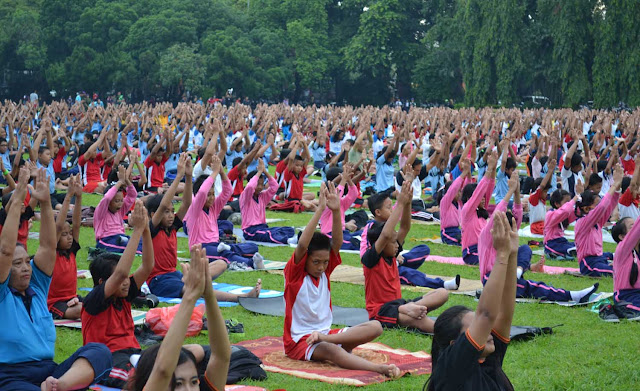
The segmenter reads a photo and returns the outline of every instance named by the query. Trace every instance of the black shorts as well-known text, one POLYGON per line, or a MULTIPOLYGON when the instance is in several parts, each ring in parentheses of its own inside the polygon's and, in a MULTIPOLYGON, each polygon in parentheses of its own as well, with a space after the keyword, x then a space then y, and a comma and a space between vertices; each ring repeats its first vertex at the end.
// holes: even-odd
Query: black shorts
POLYGON ((129 348, 112 352, 112 361, 113 363, 111 371, 106 379, 102 379, 101 384, 110 387, 121 389, 127 386, 129 378, 133 373, 134 368, 130 361, 131 355, 137 354, 141 354, 143 350, 136 348, 129 348))
MULTIPOLYGON (((50 311, 54 320, 64 319, 64 315, 65 313, 68 308, 67 303, 69 301, 60 301, 55 303, 54 303, 50 310, 50 311)), ((78 295, 77 297, 81 303, 84 297, 78 295)))
POLYGON ((410 302, 415 302, 421 300, 422 296, 411 300, 406 300, 401 298, 386 303, 381 306, 376 316, 369 320, 378 320, 384 328, 395 328, 399 327, 399 307, 410 302))

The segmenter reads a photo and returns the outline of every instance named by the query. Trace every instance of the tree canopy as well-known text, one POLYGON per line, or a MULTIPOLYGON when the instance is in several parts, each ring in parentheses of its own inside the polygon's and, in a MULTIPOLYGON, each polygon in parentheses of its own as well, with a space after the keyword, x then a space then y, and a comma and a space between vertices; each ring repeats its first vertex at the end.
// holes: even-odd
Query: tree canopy
POLYGON ((593 100, 596 107, 612 107, 623 101, 630 105, 640 105, 640 3, 621 0, 196 0, 187 2, 172 0, 0 0, 0 62, 2 74, 1 97, 16 98, 37 88, 42 93, 55 89, 61 97, 83 90, 103 93, 121 91, 138 100, 152 97, 176 101, 185 93, 198 96, 223 95, 231 87, 237 96, 276 101, 286 98, 296 102, 347 102, 353 104, 384 104, 396 97, 437 104, 449 99, 469 106, 512 105, 528 95, 548 96, 555 106, 577 106, 593 100))

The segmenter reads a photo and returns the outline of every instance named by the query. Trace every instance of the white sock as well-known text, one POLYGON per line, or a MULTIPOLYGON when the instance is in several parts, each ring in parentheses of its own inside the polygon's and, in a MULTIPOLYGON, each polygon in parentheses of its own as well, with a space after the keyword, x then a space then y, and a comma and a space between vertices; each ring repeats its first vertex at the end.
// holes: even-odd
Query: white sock
POLYGON ((231 247, 225 243, 224 242, 220 242, 217 248, 218 253, 220 253, 224 251, 230 251, 231 249, 231 247))
POLYGON ((260 253, 256 253, 253 255, 254 269, 265 269, 264 262, 264 258, 260 253))
POLYGON ((460 275, 457 275, 455 278, 448 280, 444 282, 444 288, 448 290, 458 290, 460 283, 460 275))
POLYGON ((291 237, 287 240, 288 244, 297 244, 298 242, 298 237, 297 235, 293 235, 295 236, 291 237))
POLYGON ((580 302, 584 300, 582 299, 588 300, 589 296, 596 291, 599 285, 598 283, 594 284, 594 285, 579 291, 570 291, 570 294, 573 301, 580 302))
POLYGON ((522 276, 524 272, 523 268, 521 267, 517 267, 517 277, 519 280, 522 276))

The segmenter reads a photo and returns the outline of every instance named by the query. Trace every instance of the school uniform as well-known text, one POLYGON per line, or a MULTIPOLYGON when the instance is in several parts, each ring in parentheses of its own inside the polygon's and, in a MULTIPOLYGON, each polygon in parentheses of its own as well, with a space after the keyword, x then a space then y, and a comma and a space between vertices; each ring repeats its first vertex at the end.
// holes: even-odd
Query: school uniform
MULTIPOLYGON (((356 232, 352 233, 349 231, 344 229, 345 223, 345 213, 347 209, 349 209, 355 200, 360 194, 356 186, 352 185, 349 186, 347 194, 345 196, 345 187, 340 185, 337 189, 340 199, 340 214, 343 233, 343 242, 341 248, 343 250, 358 250, 360 246, 360 240, 355 237, 361 235, 361 232, 356 232)), ((332 237, 333 212, 329 208, 325 208, 320 218, 320 224, 321 232, 327 236, 332 237)))
POLYGON ((176 269, 177 263, 177 231, 184 226, 182 222, 176 215, 172 225, 166 228, 160 225, 154 226, 152 222, 149 222, 153 245, 155 262, 154 267, 147 280, 147 284, 151 292, 155 295, 162 297, 172 297, 176 298, 181 297, 184 284, 182 280, 183 274, 176 269))
POLYGON ((55 319, 62 319, 68 307, 67 302, 75 297, 80 298, 77 294, 77 270, 76 257, 77 253, 80 249, 80 244, 74 240, 69 250, 56 250, 56 261, 52 275, 52 279, 47 300, 47 306, 55 319))
POLYGON ((240 176, 238 166, 234 166, 228 173, 227 176, 232 186, 233 191, 231 196, 228 201, 234 200, 241 195, 244 190, 244 186, 243 182, 244 180, 244 176, 240 176))
POLYGON ((299 174, 295 175, 292 171, 285 167, 284 176, 285 192, 285 196, 287 200, 292 201, 298 201, 302 200, 304 192, 304 178, 307 174, 306 167, 303 167, 299 174))
POLYGON ((545 218, 543 231, 544 239, 545 254, 553 258, 573 258, 576 253, 576 247, 575 243, 569 241, 564 237, 565 221, 567 226, 571 223, 576 220, 575 211, 575 200, 570 200, 558 209, 548 211, 545 218))
POLYGON ((295 231, 293 227, 268 227, 266 223, 266 206, 272 199, 278 189, 278 184, 274 177, 270 177, 268 183, 268 187, 261 192, 258 197, 254 197, 254 193, 259 179, 258 175, 254 175, 248 183, 239 200, 241 212, 243 216, 242 223, 242 228, 245 239, 260 242, 265 242, 283 244, 287 244, 287 240, 295 235, 295 231))
POLYGON ((450 345, 441 352, 433 369, 430 381, 435 391, 455 391, 459 390, 472 391, 480 391, 499 390, 504 391, 513 390, 513 386, 502 369, 502 365, 510 340, 493 330, 491 331, 496 351, 482 361, 481 356, 485 346, 485 342, 474 341, 468 331, 462 334, 450 345))
MULTIPOLYGON (((112 252, 119 253, 123 253, 128 243, 130 237, 125 235, 124 226, 124 216, 128 213, 135 202, 137 195, 137 191, 133 185, 129 185, 126 189, 126 193, 124 198, 122 207, 114 213, 109 212, 109 204, 119 190, 115 186, 109 189, 97 206, 94 212, 94 227, 96 242, 96 247, 112 252)), ((142 254, 142 244, 141 240, 137 247, 137 253, 142 254)))
MULTIPOLYGON (((20 243, 27 249, 27 245, 29 230, 29 220, 36 215, 35 214, 32 208, 28 204, 27 199, 30 199, 30 195, 28 193, 25 202, 25 212, 21 214, 19 222, 17 242, 20 243)), ((0 232, 1 232, 6 220, 7 216, 6 210, 3 207, 0 211, 0 232)))
POLYGON ((326 153, 325 145, 321 145, 315 141, 311 145, 311 153, 314 163, 314 168, 318 170, 323 168, 327 164, 325 163, 326 153))
POLYGON ((636 250, 637 245, 640 240, 640 224, 636 221, 631 229, 625 236, 623 240, 617 245, 613 260, 614 299, 616 303, 625 302, 629 302, 625 306, 630 309, 640 312, 640 278, 637 278, 635 282, 630 281, 631 268, 634 262, 640 269, 640 263, 638 253, 636 250))
POLYGON ((86 358, 94 369, 96 381, 103 377, 111 368, 111 358, 107 347, 101 344, 89 344, 80 348, 60 365, 53 362, 56 333, 52 318, 47 306, 47 296, 52 278, 43 273, 32 259, 31 263, 32 273, 30 284, 23 296, 9 285, 10 275, 0 285, 0 311, 2 315, 3 331, 0 335, 0 389, 4 391, 36 391, 41 389, 40 385, 48 376, 61 377, 78 358, 86 358))
POLYGON ((199 190, 193 199, 192 203, 184 218, 189 232, 189 246, 191 247, 197 244, 201 244, 206 251, 209 262, 221 259, 228 263, 237 262, 253 268, 253 259, 251 258, 258 250, 258 245, 251 243, 228 244, 232 250, 218 252, 217 248, 219 243, 218 216, 232 193, 231 183, 228 179, 222 182, 222 192, 216 197, 214 202, 208 209, 204 209, 205 202, 209 191, 213 185, 214 179, 210 176, 204 181, 199 190))
POLYGON ((284 349, 286 356, 292 359, 310 361, 317 344, 309 346, 306 341, 309 335, 316 331, 326 335, 339 333, 347 329, 330 329, 333 322, 331 299, 331 293, 330 276, 337 266, 341 264, 341 257, 331 249, 328 267, 318 279, 310 275, 305 270, 308 253, 303 256, 299 263, 295 264, 295 254, 292 255, 284 270, 285 284, 284 298, 285 302, 285 314, 283 338, 284 349))
POLYGON ((82 176, 83 184, 83 192, 88 193, 94 192, 97 187, 99 182, 104 182, 104 178, 102 169, 104 165, 104 160, 101 153, 98 153, 93 159, 85 160, 84 155, 81 155, 78 160, 78 165, 80 168, 80 172, 82 176))
POLYGON ((443 243, 450 245, 461 246, 461 231, 459 227, 460 225, 460 212, 463 206, 461 201, 454 201, 455 197, 467 182, 466 177, 458 177, 453 181, 448 190, 444 195, 440 203, 440 213, 441 239, 443 243))
POLYGON ((542 235, 544 232, 544 222, 546 214, 546 201, 543 197, 546 192, 542 188, 538 188, 528 199, 529 205, 529 219, 531 227, 531 232, 535 234, 542 235))
POLYGON ((563 165, 561 170, 562 190, 568 191, 573 198, 575 195, 575 184, 579 181, 584 184, 585 182, 581 172, 576 174, 570 169, 566 169, 563 165))
POLYGON ((463 259, 466 264, 475 265, 479 264, 478 253, 478 240, 480 234, 486 223, 486 219, 477 216, 477 209, 483 196, 485 197, 484 206, 486 208, 491 197, 495 181, 493 178, 484 177, 477 186, 471 197, 463 206, 461 213, 464 218, 461 217, 462 239, 462 251, 463 259))
MULTIPOLYGON (((418 269, 430 254, 430 249, 427 245, 423 244, 421 245, 417 245, 407 252, 403 254, 404 262, 405 266, 411 265, 411 269, 418 269)), ((367 251, 372 247, 369 242, 367 237, 367 233, 373 222, 368 222, 364 227, 361 233, 360 249, 360 257, 362 258, 367 251)))
POLYGON ((577 257, 579 262, 581 274, 591 276, 612 276, 613 272, 613 266, 608 262, 614 258, 612 253, 603 253, 602 243, 603 243, 602 229, 604 225, 608 220, 620 197, 620 193, 616 192, 612 195, 608 194, 603 197, 599 204, 585 216, 577 220, 575 227, 575 240, 577 251, 577 257))
POLYGON ((632 218, 635 222, 640 216, 640 210, 638 207, 639 202, 639 198, 637 197, 634 198, 630 188, 628 188, 622 195, 619 200, 618 206, 619 208, 620 219, 627 217, 632 218))
POLYGON ((108 376, 100 383, 110 387, 119 388, 124 388, 133 371, 133 367, 129 360, 131 355, 141 353, 140 346, 134 334, 134 323, 131 311, 131 302, 140 294, 140 290, 132 275, 129 279, 130 286, 126 297, 105 297, 105 282, 93 288, 84 300, 81 315, 83 344, 92 343, 100 343, 106 345, 112 354, 113 366, 108 376))
POLYGON ((165 155, 163 155, 161 161, 157 162, 153 156, 148 156, 144 161, 144 165, 146 169, 147 173, 146 173, 149 183, 147 186, 147 190, 153 192, 157 192, 158 188, 162 187, 164 182, 165 172, 165 164, 168 159, 165 155))
POLYGON ((383 153, 376 161, 376 185, 375 189, 377 193, 387 192, 391 193, 393 191, 394 181, 394 168, 392 163, 387 162, 386 156, 383 153))

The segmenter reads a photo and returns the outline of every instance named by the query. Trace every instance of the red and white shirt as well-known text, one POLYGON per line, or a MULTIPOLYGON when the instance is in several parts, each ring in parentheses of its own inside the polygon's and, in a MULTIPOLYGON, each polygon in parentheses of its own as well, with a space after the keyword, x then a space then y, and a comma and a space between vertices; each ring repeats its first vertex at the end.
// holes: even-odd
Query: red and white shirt
POLYGON ((83 185, 87 185, 89 183, 100 182, 104 181, 102 169, 104 165, 104 160, 101 153, 97 153, 94 159, 86 160, 84 159, 84 155, 79 157, 78 161, 78 165, 82 173, 83 185))

